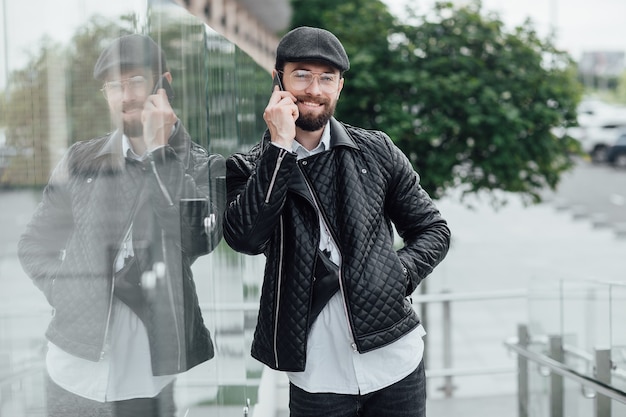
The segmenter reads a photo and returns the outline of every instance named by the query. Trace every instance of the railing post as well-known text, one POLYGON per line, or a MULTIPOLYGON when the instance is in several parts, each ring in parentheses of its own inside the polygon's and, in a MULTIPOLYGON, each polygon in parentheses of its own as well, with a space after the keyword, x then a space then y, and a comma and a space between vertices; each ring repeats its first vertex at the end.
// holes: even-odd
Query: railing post
POLYGON ((243 408, 243 417, 249 417, 250 407, 250 399, 248 398, 246 398, 246 403, 244 407, 243 408))
MULTIPOLYGON (((563 417, 564 413, 564 383, 563 376, 551 371, 550 378, 550 417, 563 417)), ((560 363, 564 363, 564 353, 562 341, 562 336, 549 336, 549 357, 554 360, 558 361, 560 363)))
MULTIPOLYGON (((522 355, 518 355, 518 417, 528 417, 529 393, 528 359, 522 355)), ((521 324, 518 327, 518 345, 527 350, 531 342, 527 325, 521 324)))
MULTIPOLYGON (((443 328, 442 332, 443 338, 443 363, 444 369, 448 370, 452 369, 452 329, 451 306, 451 301, 446 299, 442 302, 443 314, 443 328)), ((448 374, 444 377, 444 386, 440 389, 442 389, 446 398, 451 398, 453 394, 455 387, 453 383, 452 375, 448 374)), ((442 293, 449 293, 449 290, 443 290, 442 293)))
MULTIPOLYGON (((599 381, 608 385, 611 385, 611 353, 610 349, 595 349, 595 366, 594 377, 599 381)), ((594 417, 611 417, 611 400, 609 397, 596 393, 594 400, 594 417)))
MULTIPOLYGON (((424 328, 428 329, 429 322, 428 321, 428 310, 429 304, 426 302, 422 302, 420 305, 420 317, 422 325, 424 328)), ((422 359, 425 369, 428 369, 428 365, 427 356, 429 351, 428 344, 429 337, 423 338, 424 346, 423 357, 422 359)), ((424 295, 428 293, 428 280, 422 280, 419 285, 421 295, 424 295)))

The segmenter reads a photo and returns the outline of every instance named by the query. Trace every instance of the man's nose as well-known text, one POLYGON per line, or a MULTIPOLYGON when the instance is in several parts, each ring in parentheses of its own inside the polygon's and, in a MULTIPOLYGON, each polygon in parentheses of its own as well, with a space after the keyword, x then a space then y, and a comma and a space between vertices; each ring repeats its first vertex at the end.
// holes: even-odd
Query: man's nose
POLYGON ((319 95, 322 93, 319 75, 315 74, 312 79, 311 83, 305 90, 308 94, 315 95, 319 95))
POLYGON ((124 83, 122 86, 122 96, 124 101, 134 98, 136 94, 135 93, 128 83, 124 83))

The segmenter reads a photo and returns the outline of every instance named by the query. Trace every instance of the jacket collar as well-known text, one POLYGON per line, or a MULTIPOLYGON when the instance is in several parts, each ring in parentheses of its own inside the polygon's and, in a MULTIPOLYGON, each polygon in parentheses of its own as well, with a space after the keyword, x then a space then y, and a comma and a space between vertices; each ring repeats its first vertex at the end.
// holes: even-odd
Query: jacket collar
POLYGON ((117 130, 110 134, 108 138, 99 151, 94 155, 94 160, 108 155, 114 156, 118 156, 121 160, 123 158, 122 151, 122 134, 120 130, 117 130))
POLYGON ((331 137, 330 144, 331 148, 338 146, 346 146, 351 147, 358 150, 359 148, 349 133, 344 125, 333 117, 330 120, 331 137))
MULTIPOLYGON (((174 130, 169 140, 168 144, 173 148, 185 167, 188 167, 190 159, 191 143, 189 136, 179 120, 177 120, 174 130)), ((121 164, 124 159, 124 156, 122 152, 122 132, 118 129, 109 135, 109 137, 99 151, 94 155, 94 159, 101 158, 107 156, 111 157, 112 160, 117 161, 121 164)))

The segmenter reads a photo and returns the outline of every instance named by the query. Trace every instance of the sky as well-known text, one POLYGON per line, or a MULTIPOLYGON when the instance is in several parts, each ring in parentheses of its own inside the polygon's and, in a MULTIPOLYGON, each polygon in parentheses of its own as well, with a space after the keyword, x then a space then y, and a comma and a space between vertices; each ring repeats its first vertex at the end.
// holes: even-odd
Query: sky
MULTIPOLYGON (((626 52, 626 0, 483 0, 483 10, 497 11, 507 26, 511 28, 522 23, 529 16, 535 23, 535 27, 541 35, 547 36, 553 26, 556 30, 556 45, 570 53, 574 59, 579 59, 583 51, 615 51, 626 52)), ((6 77, 6 68, 22 67, 28 59, 27 51, 45 35, 57 40, 66 40, 73 34, 75 29, 95 13, 118 16, 123 12, 145 9, 146 0, 0 0, 0 89, 4 85, 6 77)), ((432 8, 435 0, 384 0, 392 12, 401 16, 405 3, 410 1, 425 12, 432 8)), ((458 5, 468 0, 451 0, 458 5)))
MULTIPOLYGON (((545 39, 553 26, 556 31, 556 46, 568 52, 574 59, 578 60, 584 51, 609 51, 626 52, 626 0, 482 0, 483 11, 496 11, 508 28, 512 28, 521 24, 527 18, 531 18, 538 33, 545 39)), ((407 0, 383 0, 394 14, 401 16, 407 0)), ((408 0, 417 6, 420 12, 427 12, 432 6, 435 0, 408 0)), ((460 5, 469 2, 465 0, 450 0, 455 4, 460 5)))

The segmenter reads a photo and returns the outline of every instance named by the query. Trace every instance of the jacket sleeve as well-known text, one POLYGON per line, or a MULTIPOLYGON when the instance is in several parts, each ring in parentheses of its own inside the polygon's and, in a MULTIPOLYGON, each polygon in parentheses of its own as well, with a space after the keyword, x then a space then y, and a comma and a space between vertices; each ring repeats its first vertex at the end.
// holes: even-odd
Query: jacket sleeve
POLYGON ((449 249, 451 236, 450 229, 427 192, 421 187, 419 175, 413 168, 407 157, 385 135, 385 140, 389 149, 392 163, 391 167, 390 186, 386 201, 387 209, 399 235, 403 240, 404 246, 397 252, 406 270, 407 276, 407 295, 411 294, 422 280, 428 276, 432 271, 445 257, 449 249))
POLYGON ((169 145, 159 149, 149 155, 150 173, 148 181, 149 193, 156 218, 161 228, 173 242, 180 242, 182 252, 194 258, 212 251, 222 238, 222 220, 225 203, 223 180, 225 176, 225 159, 220 155, 210 154, 198 145, 192 143, 188 167, 183 164, 183 158, 169 145), (205 224, 205 219, 210 220, 210 224, 205 224))
POLYGON ((284 149, 268 144, 260 154, 253 152, 247 155, 237 154, 232 156, 227 160, 226 169, 227 206, 224 223, 224 237, 227 243, 236 251, 247 254, 254 255, 264 252, 269 239, 279 226, 281 214, 285 203, 289 182, 296 168, 296 155, 284 149))
POLYGON ((53 282, 64 257, 64 251, 66 243, 73 229, 72 209, 68 187, 69 169, 68 171, 70 149, 54 170, 43 192, 43 196, 25 230, 18 242, 18 257, 24 270, 34 283, 45 295, 49 303, 53 307, 52 292, 53 282))

